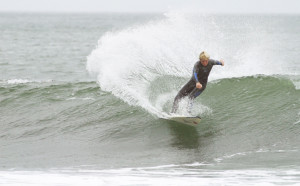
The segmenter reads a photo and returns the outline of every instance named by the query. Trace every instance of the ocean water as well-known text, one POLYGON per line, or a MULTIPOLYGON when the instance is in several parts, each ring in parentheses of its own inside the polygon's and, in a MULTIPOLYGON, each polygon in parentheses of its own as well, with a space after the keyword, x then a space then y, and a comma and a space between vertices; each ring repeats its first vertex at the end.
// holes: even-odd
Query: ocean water
MULTIPOLYGON (((0 13, 0 185, 264 185, 300 185, 300 179, 300 19, 300 15, 209 15, 170 12, 163 14, 50 14, 0 13), (202 50, 207 51, 213 59, 224 59, 226 65, 213 67, 207 88, 196 100, 192 114, 202 116, 202 122, 196 127, 186 126, 159 118, 168 116, 174 97, 183 85, 190 79, 193 66, 202 50)), ((179 113, 185 114, 186 99, 181 102, 179 113)))

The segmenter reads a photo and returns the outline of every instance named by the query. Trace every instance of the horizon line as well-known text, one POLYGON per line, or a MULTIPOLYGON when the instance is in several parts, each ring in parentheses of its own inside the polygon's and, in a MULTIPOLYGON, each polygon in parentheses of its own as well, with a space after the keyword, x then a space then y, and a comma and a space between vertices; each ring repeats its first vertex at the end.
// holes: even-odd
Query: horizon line
MULTIPOLYGON (((175 11, 35 11, 21 10, 23 11, 17 10, 0 10, 0 13, 24 13, 41 14, 45 13, 46 14, 125 14, 123 13, 130 14, 164 14, 170 12, 177 12, 175 11)), ((193 11, 189 12, 185 11, 178 11, 178 13, 187 13, 194 14, 198 13, 204 15, 300 15, 300 12, 197 12, 193 11)))

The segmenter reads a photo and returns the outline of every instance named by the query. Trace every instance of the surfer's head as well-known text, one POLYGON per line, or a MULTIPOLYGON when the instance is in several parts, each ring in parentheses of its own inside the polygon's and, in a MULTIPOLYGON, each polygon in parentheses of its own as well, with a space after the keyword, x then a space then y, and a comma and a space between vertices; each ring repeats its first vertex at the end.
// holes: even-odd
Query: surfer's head
POLYGON ((204 52, 201 52, 199 57, 200 61, 203 66, 207 66, 209 58, 210 58, 209 54, 207 52, 203 51, 204 52))

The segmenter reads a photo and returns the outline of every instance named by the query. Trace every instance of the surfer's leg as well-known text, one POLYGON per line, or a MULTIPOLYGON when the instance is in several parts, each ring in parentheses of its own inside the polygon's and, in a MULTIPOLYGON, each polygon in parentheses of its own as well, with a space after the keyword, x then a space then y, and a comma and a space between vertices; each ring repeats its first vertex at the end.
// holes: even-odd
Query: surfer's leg
POLYGON ((188 95, 187 94, 185 91, 185 89, 181 89, 176 96, 174 100, 172 109, 171 113, 176 113, 178 109, 179 105, 179 103, 182 99, 183 98, 188 95))
POLYGON ((195 87, 195 83, 192 81, 190 81, 179 91, 174 100, 172 109, 171 113, 175 113, 177 112, 179 105, 179 101, 180 103, 181 99, 188 95, 194 88, 195 87))
POLYGON ((187 110, 190 114, 193 106, 194 99, 200 95, 204 90, 206 88, 202 88, 200 89, 194 88, 192 92, 190 93, 188 99, 189 97, 188 101, 187 110))
POLYGON ((172 109, 171 113, 176 113, 178 109, 180 100, 183 98, 178 94, 175 98, 174 100, 172 109))

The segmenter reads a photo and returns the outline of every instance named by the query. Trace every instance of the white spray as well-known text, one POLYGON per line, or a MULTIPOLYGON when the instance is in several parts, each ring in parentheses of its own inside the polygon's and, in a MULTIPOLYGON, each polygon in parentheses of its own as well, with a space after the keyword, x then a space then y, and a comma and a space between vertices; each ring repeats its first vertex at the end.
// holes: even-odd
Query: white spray
MULTIPOLYGON (((211 73, 210 80, 258 74, 272 74, 267 67, 268 63, 263 63, 253 66, 253 54, 259 53, 263 60, 265 56, 259 52, 263 46, 263 41, 259 41, 261 45, 256 46, 255 41, 248 45, 244 43, 250 40, 249 35, 237 37, 228 33, 222 31, 215 22, 213 16, 201 16, 178 14, 165 14, 165 18, 159 21, 154 21, 141 25, 127 28, 118 32, 109 32, 102 36, 98 43, 98 47, 88 56, 87 65, 87 70, 98 75, 98 82, 102 90, 107 91, 131 105, 138 106, 159 117, 165 116, 170 111, 163 108, 167 102, 172 102, 176 94, 183 85, 177 83, 177 78, 184 78, 187 80, 191 77, 193 65, 198 60, 198 56, 201 51, 205 50, 215 59, 224 58, 226 63, 225 67, 215 67, 211 73), (149 98, 152 90, 150 88, 152 84, 156 79, 162 77, 174 77, 170 82, 177 85, 172 89, 157 96, 155 103, 149 98), (235 45, 243 43, 243 48, 235 45)), ((210 109, 201 106, 205 112, 210 109)))

